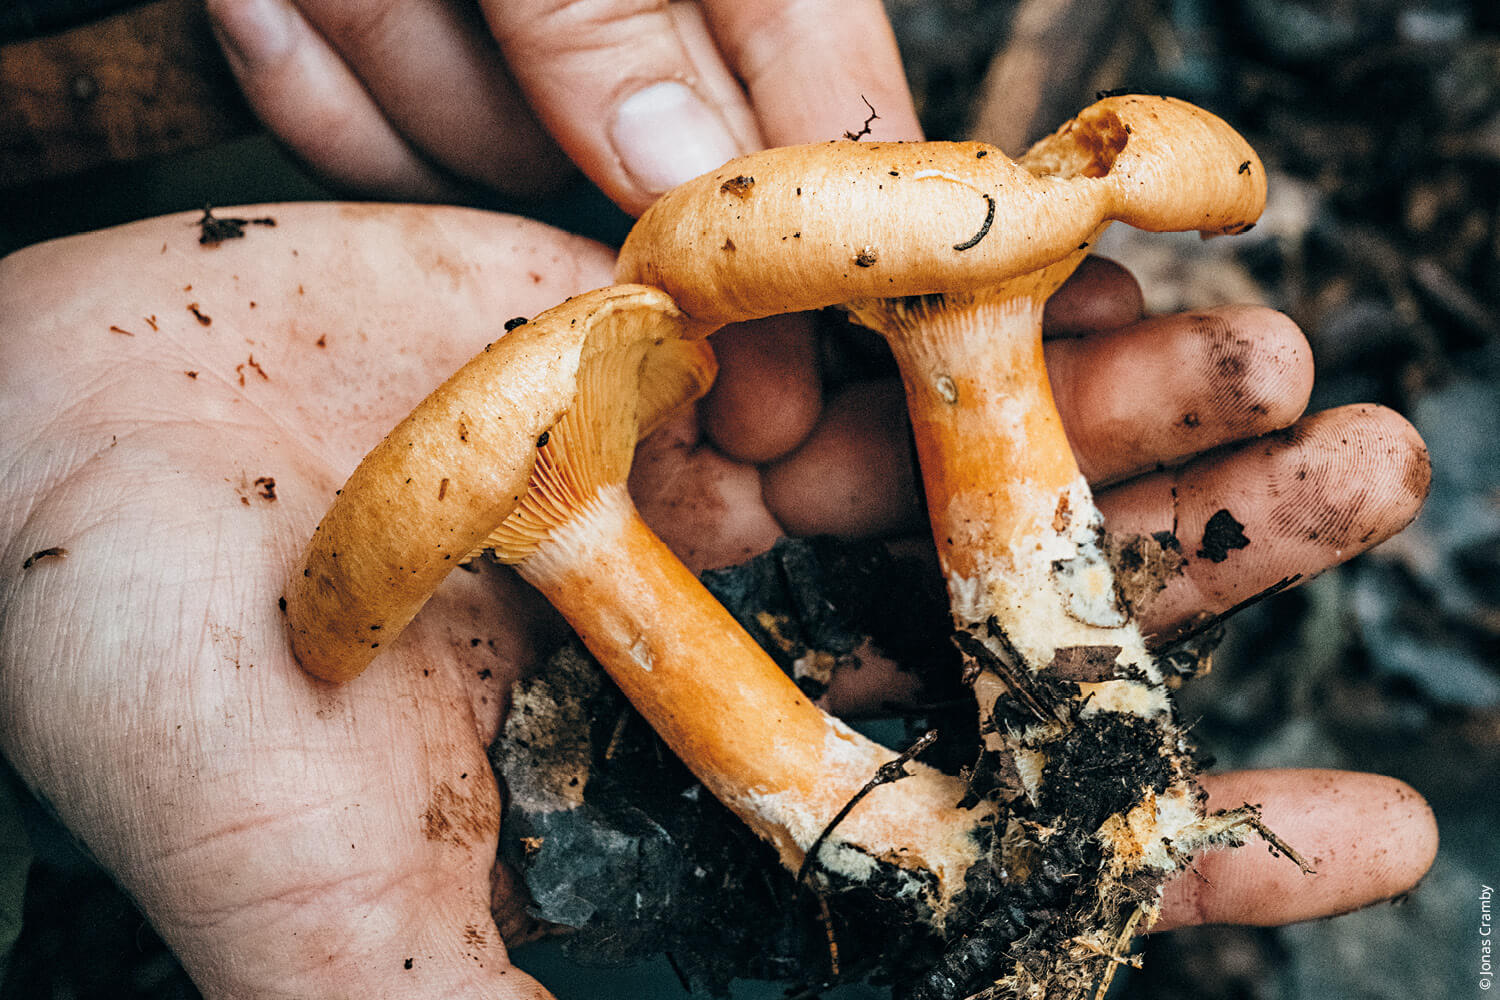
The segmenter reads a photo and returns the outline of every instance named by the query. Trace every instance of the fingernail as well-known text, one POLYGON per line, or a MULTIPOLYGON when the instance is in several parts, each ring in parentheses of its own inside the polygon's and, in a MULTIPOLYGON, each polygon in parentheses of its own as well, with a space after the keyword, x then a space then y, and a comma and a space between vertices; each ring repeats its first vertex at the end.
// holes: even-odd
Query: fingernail
POLYGON ((231 60, 238 63, 237 69, 250 69, 283 57, 292 47, 292 13, 283 0, 240 0, 240 2, 215 2, 208 5, 215 31, 231 60))
POLYGON ((641 188, 656 195, 717 167, 742 152, 716 112, 689 87, 676 81, 656 83, 628 97, 619 107, 609 136, 624 168, 641 188))

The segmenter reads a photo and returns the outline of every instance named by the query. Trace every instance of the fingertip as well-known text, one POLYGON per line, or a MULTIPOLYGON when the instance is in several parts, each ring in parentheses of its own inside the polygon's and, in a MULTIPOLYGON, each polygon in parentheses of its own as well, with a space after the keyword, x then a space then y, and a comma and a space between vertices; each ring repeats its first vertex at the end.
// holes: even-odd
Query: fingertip
POLYGON ((1187 558, 1185 569, 1143 610, 1144 625, 1153 632, 1168 631, 1201 611, 1222 612, 1282 581, 1307 579, 1351 559, 1399 533, 1417 516, 1430 484, 1431 470, 1426 447, 1410 423, 1389 408, 1361 403, 1316 413, 1259 439, 1209 453, 1176 469, 1142 476, 1100 494, 1100 504, 1113 531, 1172 531, 1187 558))
POLYGON ((822 393, 818 372, 812 320, 805 314, 791 314, 735 325, 714 335, 713 344, 719 363, 719 376, 700 408, 703 431, 717 448, 733 459, 761 465, 784 456, 801 444, 816 424, 822 411, 822 393))
POLYGON ((1384 460, 1379 462, 1377 484, 1383 487, 1390 513, 1387 520, 1389 533, 1382 534, 1374 544, 1396 534, 1416 518, 1431 489, 1432 469, 1430 453, 1419 432, 1403 415, 1387 407, 1375 404, 1355 404, 1332 412, 1348 411, 1362 433, 1361 446, 1372 448, 1378 459, 1383 451, 1384 460))
MULTIPOLYGON (((1337 915, 1401 895, 1413 889, 1434 863, 1439 843, 1439 832, 1435 816, 1425 798, 1409 784, 1397 778, 1377 774, 1331 770, 1290 772, 1309 786, 1316 796, 1311 809, 1289 801, 1279 805, 1268 804, 1262 817, 1272 831, 1278 822, 1295 833, 1315 823, 1323 830, 1342 829, 1346 834, 1307 859, 1316 874, 1320 869, 1331 881, 1322 891, 1331 909, 1311 916, 1337 915)), ((1319 831, 1309 830, 1306 837, 1310 847, 1319 845, 1319 831)))
POLYGON ((208 15, 211 29, 220 43, 233 70, 238 74, 254 72, 273 64, 290 53, 293 45, 294 27, 292 10, 281 0, 205 0, 205 10, 208 15))
POLYGON ((1409 854, 1401 856, 1406 862, 1396 864, 1391 873, 1391 883, 1397 886, 1394 895, 1413 890, 1432 868, 1441 844, 1441 837, 1436 815, 1423 795, 1407 783, 1394 778, 1384 778, 1390 785, 1390 795, 1406 813, 1403 825, 1411 846, 1409 854))
POLYGON ((639 215, 662 193, 743 153, 753 138, 753 120, 740 89, 716 52, 705 50, 701 18, 682 12, 684 5, 624 3, 560 4, 537 0, 481 0, 489 27, 535 112, 569 157, 605 194, 627 211, 639 215))
POLYGON ((702 6, 721 52, 748 94, 765 139, 775 146, 832 140, 851 132, 873 141, 904 141, 923 137, 893 31, 881 0, 849 0, 836 4, 796 2, 792 0, 708 0, 702 6))
POLYGON ((1306 860, 1314 872, 1305 874, 1293 862, 1258 838, 1238 849, 1205 851, 1166 887, 1162 915, 1154 930, 1193 925, 1223 923, 1269 926, 1346 913, 1409 892, 1433 864, 1438 844, 1437 822, 1424 798, 1404 781, 1379 775, 1331 770, 1266 770, 1205 777, 1209 810, 1260 803, 1265 826, 1306 860))
POLYGON ((903 392, 899 383, 892 380, 852 384, 828 402, 820 422, 797 450, 764 469, 763 494, 768 509, 790 534, 834 534, 854 537, 880 535, 917 528, 922 523, 903 392))
POLYGON ((1147 468, 1178 463, 1189 456, 1286 427, 1305 410, 1311 390, 1313 367, 1310 349, 1299 327, 1284 315, 1259 306, 1229 306, 1199 312, 1154 317, 1081 337, 1053 340, 1046 346, 1049 380, 1083 472, 1094 482, 1112 482, 1147 468))
MULTIPOLYGON (((639 213, 664 192, 718 167, 744 152, 717 108, 695 88, 678 80, 661 80, 634 91, 616 105, 606 130, 612 155, 623 174, 624 184, 609 192, 628 211, 639 213)), ((594 176, 607 176, 609 171, 599 168, 589 171, 587 161, 584 168, 594 176)), ((578 146, 580 156, 588 156, 586 148, 578 146)))
POLYGON ((1118 328, 1141 319, 1145 312, 1143 292, 1137 280, 1127 268, 1108 258, 1088 255, 1069 279, 1046 303, 1044 314, 1044 336, 1061 338, 1085 336, 1090 333, 1118 328))
POLYGON ((390 122, 351 68, 297 9, 285 0, 212 0, 207 9, 212 28, 240 88, 255 114, 301 162, 328 181, 351 189, 418 201, 454 201, 462 194, 459 185, 420 156, 390 122))
POLYGON ((1270 514, 1275 536, 1287 541, 1320 546, 1331 551, 1330 565, 1343 562, 1402 531, 1417 515, 1430 487, 1431 467, 1426 447, 1414 428, 1403 416, 1386 407, 1373 404, 1353 404, 1313 414, 1268 440, 1263 449, 1275 504, 1270 514))
POLYGON ((1261 417, 1261 427, 1285 427, 1304 414, 1312 392, 1315 370, 1310 344, 1299 326, 1283 312, 1259 305, 1229 305, 1191 317, 1207 343, 1207 363, 1213 367, 1224 398, 1220 408, 1230 413, 1237 411, 1261 417))

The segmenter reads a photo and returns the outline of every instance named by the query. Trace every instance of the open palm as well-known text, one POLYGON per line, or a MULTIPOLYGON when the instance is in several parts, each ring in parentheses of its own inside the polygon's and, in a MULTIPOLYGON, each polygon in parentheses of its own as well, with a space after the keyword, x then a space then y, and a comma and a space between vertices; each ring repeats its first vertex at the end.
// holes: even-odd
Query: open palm
MULTIPOLYGON (((510 684, 558 625, 530 593, 496 568, 454 574, 415 623, 368 673, 342 688, 311 680, 290 660, 278 604, 288 571, 329 500, 362 454, 423 395, 516 317, 611 280, 608 250, 528 221, 450 208, 301 205, 220 213, 276 220, 247 226, 245 238, 203 247, 192 216, 174 216, 30 249, 0 266, 0 708, 0 747, 19 773, 134 896, 209 996, 545 996, 510 964, 495 919, 517 911, 494 870, 501 800, 483 752, 497 730, 510 684)), ((1315 572, 1401 527, 1426 483, 1419 443, 1394 415, 1368 409, 1323 415, 1276 439, 1218 451, 1175 472, 1132 473, 1285 425, 1305 403, 1305 346, 1266 313, 1157 321, 1181 341, 1210 326, 1269 349, 1178 383, 1175 393, 1213 396, 1285 368, 1259 398, 1183 424, 1159 391, 1136 389, 1138 418, 1085 389, 1058 392, 1089 474, 1123 483, 1100 498, 1114 522, 1137 531, 1178 523, 1187 549, 1227 489, 1247 498, 1241 521, 1274 542, 1228 570, 1206 561, 1156 604, 1153 631, 1231 603, 1287 574, 1315 572), (1324 492, 1299 506, 1272 488, 1298 462, 1324 492), (1336 523, 1348 544, 1313 546, 1301 519, 1336 523)), ((709 447, 686 422, 645 450, 640 488, 644 513, 700 568, 764 546, 783 527, 875 531, 912 522, 898 401, 879 385, 827 400, 771 401, 802 386, 732 333, 725 340, 724 388, 707 406, 709 435, 731 455, 779 460, 750 466, 709 447), (744 420, 749 408, 806 415, 807 442, 787 456, 760 440, 777 422, 744 420), (837 502, 836 486, 867 506, 837 502)), ((1403 891, 1430 862, 1434 834, 1424 805, 1398 782, 1323 772, 1284 772, 1219 778, 1214 795, 1267 802, 1268 821, 1322 866, 1312 883, 1250 851, 1201 863, 1212 889, 1178 882, 1168 921, 1298 919, 1403 891)), ((1110 365, 1145 369, 1136 327, 1056 344, 1059 376, 1082 388, 1110 365)), ((1119 298, 1120 278, 1105 275, 1103 299, 1119 298)))

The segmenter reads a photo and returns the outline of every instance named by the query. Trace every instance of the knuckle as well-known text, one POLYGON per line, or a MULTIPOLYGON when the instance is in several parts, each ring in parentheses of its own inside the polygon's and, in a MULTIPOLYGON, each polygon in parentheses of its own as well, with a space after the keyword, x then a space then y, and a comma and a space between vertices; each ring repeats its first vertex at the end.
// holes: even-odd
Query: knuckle
POLYGON ((400 38, 400 25, 405 8, 403 0, 363 0, 358 3, 320 4, 312 18, 329 37, 336 47, 346 52, 380 51, 400 38))
POLYGON ((502 46, 525 45, 531 52, 570 51, 600 47, 626 36, 642 18, 665 15, 668 0, 534 0, 527 4, 503 4, 492 7, 492 26, 502 46))

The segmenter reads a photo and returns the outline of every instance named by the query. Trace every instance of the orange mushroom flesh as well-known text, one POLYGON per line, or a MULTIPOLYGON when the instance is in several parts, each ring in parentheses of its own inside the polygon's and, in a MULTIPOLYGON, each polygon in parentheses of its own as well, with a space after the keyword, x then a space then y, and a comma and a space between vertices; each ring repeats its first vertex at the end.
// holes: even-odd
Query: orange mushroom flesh
MULTIPOLYGON (((1126 612, 1104 552, 1102 522, 1064 434, 1042 362, 1042 308, 1113 219, 1152 231, 1243 232, 1264 207, 1265 177, 1254 151, 1226 123, 1196 107, 1167 98, 1121 97, 1099 101, 1016 161, 977 143, 874 144, 839 142, 752 154, 669 193, 644 215, 622 249, 616 277, 663 286, 702 330, 778 312, 838 305, 888 339, 903 377, 933 530, 963 648, 969 659, 987 747, 1014 759, 1025 798, 1038 808, 1050 799, 1046 770, 1085 719, 1119 718, 1149 729, 1164 761, 1160 787, 1105 820, 1097 833, 1108 855, 1103 867, 1113 885, 1146 868, 1169 873, 1196 846, 1241 840, 1254 820, 1249 812, 1205 818, 1158 670, 1126 612)), ((1150 899, 1100 916, 1101 933, 1115 935, 1153 913, 1150 899)))
MULTIPOLYGON (((317 615, 330 606, 367 618, 382 613, 363 597, 379 588, 350 578, 351 571, 376 566, 382 582, 440 579, 456 552, 492 551, 553 602, 628 698, 707 788, 776 849, 782 862, 794 872, 834 817, 896 753, 862 736, 816 707, 640 519, 625 486, 637 439, 654 424, 705 392, 715 368, 706 342, 681 339, 688 323, 663 293, 629 286, 582 295, 540 316, 492 346, 424 402, 360 466, 315 535, 296 580, 310 581, 288 601, 294 636, 331 634, 317 615), (473 505, 463 525, 404 525, 427 551, 419 558, 393 548, 394 528, 371 538, 356 530, 379 512, 396 517, 389 495, 412 480, 449 482, 494 479, 511 491, 498 506, 473 505), (518 433, 488 422, 476 443, 480 456, 509 456, 501 441, 521 436, 527 457, 501 469, 453 468, 451 449, 423 456, 416 441, 441 442, 430 426, 482 411, 487 393, 527 386, 553 407, 542 419, 525 409, 518 433), (508 352, 516 364, 497 369, 491 356, 517 335, 545 347, 508 352)), ((887 884, 922 901, 924 916, 939 925, 980 849, 977 835, 994 813, 989 805, 960 810, 965 783, 919 763, 906 763, 907 777, 871 790, 820 845, 815 872, 830 886, 865 884, 878 869, 887 884)), ((363 664, 369 644, 337 656, 306 642, 297 644, 302 664, 321 677, 344 679, 351 661, 363 664)), ((401 594, 402 608, 426 598, 409 585, 401 594)), ((389 643, 400 627, 381 625, 382 642, 389 643)))
MULTIPOLYGON (((815 706, 643 521, 625 488, 637 435, 632 399, 636 396, 629 367, 613 357, 580 369, 579 402, 550 429, 523 500, 484 545, 542 593, 558 609, 629 700, 709 790, 776 849, 783 864, 795 872, 828 823, 896 753, 862 736, 815 706)), ((993 810, 956 808, 966 789, 961 781, 918 763, 909 763, 907 778, 873 790, 819 848, 817 871, 834 884, 864 884, 879 865, 925 901, 931 918, 938 922, 980 849, 974 833, 993 810)))

